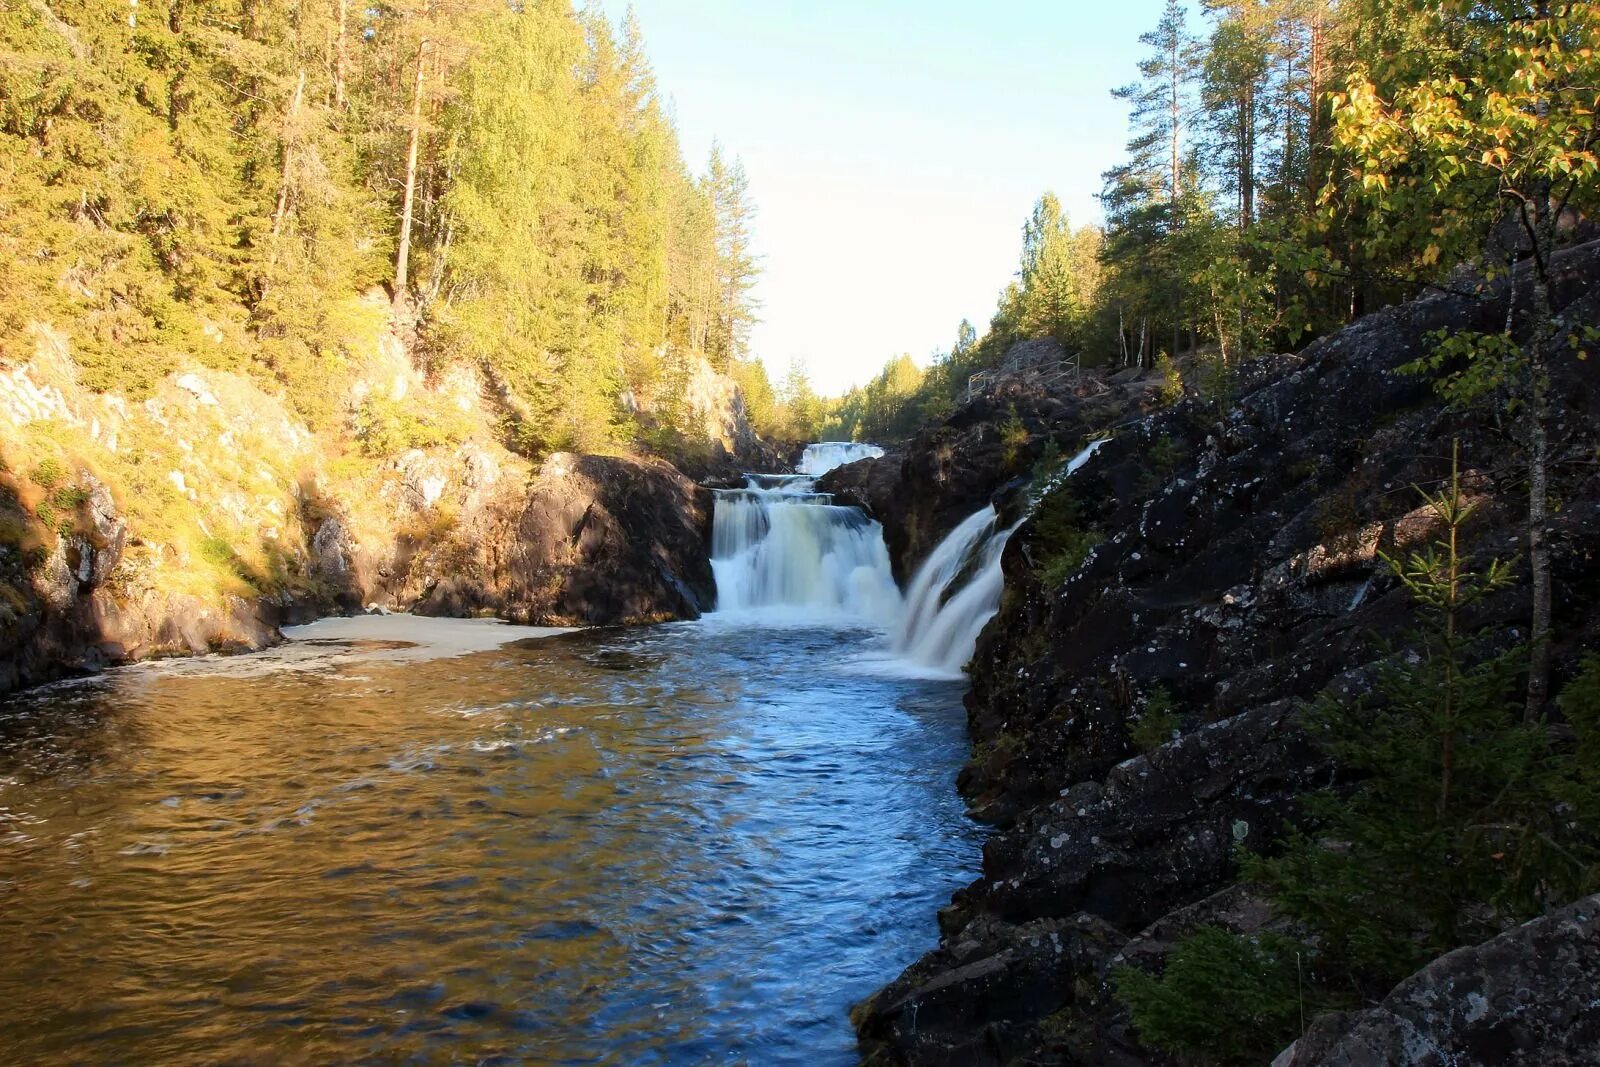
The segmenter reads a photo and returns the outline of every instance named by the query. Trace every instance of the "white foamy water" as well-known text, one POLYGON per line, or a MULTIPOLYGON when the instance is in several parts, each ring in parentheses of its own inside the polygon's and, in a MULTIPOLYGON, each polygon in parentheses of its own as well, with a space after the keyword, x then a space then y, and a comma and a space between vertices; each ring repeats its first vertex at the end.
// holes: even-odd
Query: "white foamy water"
POLYGON ((855 442, 818 442, 807 446, 796 469, 800 475, 816 478, 840 466, 868 458, 881 458, 884 454, 884 449, 877 445, 855 442))
POLYGON ((834 505, 829 495, 814 493, 809 478, 765 488, 755 477, 746 489, 718 492, 714 516, 712 559, 720 613, 768 610, 852 616, 877 625, 890 625, 898 615, 899 599, 880 526, 856 508, 834 505))
MULTIPOLYGON (((894 581, 881 526, 856 508, 836 505, 830 495, 816 492, 807 464, 825 469, 882 452, 877 446, 835 442, 808 445, 799 475, 750 475, 745 489, 719 491, 715 511, 712 553, 719 612, 805 620, 841 618, 880 628, 890 635, 891 656, 868 659, 874 669, 938 677, 959 675, 972 656, 979 634, 997 612, 1004 582, 1001 556, 1015 525, 1000 530, 995 509, 987 505, 953 529, 920 566, 903 597, 894 581)), ((1081 451, 1048 483, 1047 492, 1082 467, 1103 443, 1096 441, 1081 451)))

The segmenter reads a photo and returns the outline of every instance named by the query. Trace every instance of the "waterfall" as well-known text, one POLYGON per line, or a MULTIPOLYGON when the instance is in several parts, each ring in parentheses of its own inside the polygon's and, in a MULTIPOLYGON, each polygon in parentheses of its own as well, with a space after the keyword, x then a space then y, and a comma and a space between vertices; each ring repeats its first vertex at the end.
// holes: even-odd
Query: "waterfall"
POLYGON ((829 494, 815 492, 811 476, 751 475, 744 489, 718 491, 715 505, 712 540, 712 566, 717 588, 719 612, 790 608, 802 614, 849 615, 874 624, 889 625, 898 615, 900 597, 893 578, 881 528, 858 508, 835 505, 829 494))
MULTIPOLYGON (((894 583, 881 526, 857 508, 837 505, 830 494, 815 491, 815 472, 883 452, 875 446, 832 441, 808 446, 796 475, 747 475, 745 488, 717 491, 712 538, 712 566, 717 587, 719 612, 791 610, 803 618, 846 616, 891 630, 894 655, 899 662, 942 675, 958 675, 971 657, 981 630, 997 612, 1004 582, 1001 556, 1016 525, 1000 529, 996 510, 987 504, 948 534, 918 569, 903 599, 894 583)), ((1104 442, 1095 441, 1075 456, 1038 493, 1043 496, 1080 469, 1104 442)))
MULTIPOLYGON (((912 663, 949 673, 958 673, 971 658, 982 629, 997 612, 1004 583, 1002 567, 1003 549, 1018 524, 998 530, 998 514, 988 505, 961 523, 939 544, 919 568, 910 585, 900 628, 894 638, 895 653, 912 663)), ((1039 497, 1053 490, 1083 466, 1105 441, 1092 441, 1047 482, 1039 497)))
POLYGON ((837 467, 866 458, 878 458, 884 456, 884 450, 876 445, 853 442, 821 442, 807 445, 797 469, 800 475, 812 478, 818 478, 837 467))
POLYGON ((989 505, 966 519, 941 542, 918 569, 906 598, 906 608, 893 647, 898 656, 927 667, 958 673, 970 658, 981 630, 997 611, 1003 582, 1000 561, 1003 549, 1015 527, 997 531, 997 512, 989 505), (965 575, 967 582, 951 593, 952 584, 965 575))

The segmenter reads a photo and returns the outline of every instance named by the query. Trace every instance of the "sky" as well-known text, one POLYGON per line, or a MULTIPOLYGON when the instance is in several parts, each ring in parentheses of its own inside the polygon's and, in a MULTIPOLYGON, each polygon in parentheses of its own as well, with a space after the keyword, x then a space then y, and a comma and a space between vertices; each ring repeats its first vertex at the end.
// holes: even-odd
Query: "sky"
MULTIPOLYGON (((685 157, 701 169, 714 138, 745 163, 757 209, 753 238, 763 271, 755 296, 761 303, 751 345, 777 381, 799 359, 819 391, 834 396, 871 378, 889 358, 906 351, 920 363, 952 344, 963 317, 984 329, 1001 290, 1017 269, 1023 222, 1042 191, 1054 189, 1075 224, 1099 221, 1099 173, 1119 161, 1126 136, 1126 108, 1109 91, 1134 79, 1141 50, 1136 38, 1156 23, 1163 0, 1019 0, 991 3, 951 0, 632 0, 660 86, 672 105, 685 157)), ((619 18, 623 0, 611 0, 605 10, 619 18)))

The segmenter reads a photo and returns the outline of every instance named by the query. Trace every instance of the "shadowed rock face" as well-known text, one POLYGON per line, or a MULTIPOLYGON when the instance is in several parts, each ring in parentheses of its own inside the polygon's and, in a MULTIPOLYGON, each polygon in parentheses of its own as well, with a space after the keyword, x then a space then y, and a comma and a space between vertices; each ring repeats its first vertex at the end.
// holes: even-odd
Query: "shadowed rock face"
POLYGON ((840 502, 860 507, 882 524, 897 580, 904 584, 916 568, 951 530, 1010 486, 1025 483, 1035 463, 1053 441, 1060 454, 1070 456, 1083 448, 1085 436, 1139 413, 1153 394, 1154 384, 1145 380, 1115 385, 1089 374, 1081 391, 1065 383, 1052 390, 1021 380, 1010 380, 963 406, 942 424, 920 431, 912 440, 876 459, 862 460, 836 468, 817 482, 819 491, 833 493, 840 502))
MULTIPOLYGON (((1440 328, 1497 330, 1505 321, 1505 286, 1480 299, 1444 294, 1381 311, 1293 356, 1266 357, 1242 368, 1233 403, 1223 410, 1188 400, 1126 428, 1066 484, 1102 542, 1064 583, 1046 589, 1038 576, 1049 549, 1031 523, 1014 534, 1004 556, 1008 590, 974 657, 968 707, 975 752, 960 781, 975 814, 1001 828, 986 846, 982 874, 940 914, 941 945, 854 1011, 864 1057, 873 1064, 1135 1064, 1167 1061, 1140 1045, 1108 983, 1120 962, 1156 969, 1183 933, 1204 922, 1247 933, 1270 922, 1270 909, 1233 885, 1237 845, 1270 851, 1301 794, 1328 782, 1334 770, 1300 733, 1298 709, 1318 692, 1367 693, 1385 640, 1402 640, 1415 615, 1378 554, 1425 543, 1434 532, 1411 487, 1448 475, 1452 441, 1461 442, 1465 490, 1480 501, 1468 547, 1478 560, 1521 558, 1526 487, 1503 421, 1446 413, 1420 379, 1399 372, 1440 328), (1142 755, 1130 735, 1160 689, 1176 738, 1142 755)), ((1552 525, 1560 675, 1599 634, 1600 482, 1588 461, 1600 436, 1600 385, 1586 364, 1568 358, 1557 365, 1556 474, 1564 507, 1552 525)), ((1579 1035, 1592 1025, 1550 997, 1495 989, 1489 1011, 1519 1036, 1506 1047, 1510 1062, 1593 1062, 1570 1058, 1514 1059, 1572 1021, 1579 1035), (1519 1004, 1551 1006, 1540 1022, 1513 1020, 1519 1004)), ((1577 986, 1584 973, 1524 936, 1484 956, 1525 992, 1577 986)), ((1563 252, 1553 304, 1569 323, 1600 323, 1600 243, 1563 252)), ((1525 584, 1478 605, 1469 626, 1514 641, 1529 617, 1525 584)), ((1476 1036, 1440 1045, 1461 1057, 1392 1062, 1500 1062, 1476 1036)), ((1427 1025, 1442 1034, 1464 1033, 1462 1018, 1439 1010, 1427 1025)), ((1592 934, 1555 924, 1548 937, 1582 946, 1592 934)), ((1382 1044, 1376 1059, 1296 1059, 1293 1063, 1385 1063, 1382 1044)), ((862 492, 882 493, 875 471, 862 492)))
POLYGON ((713 496, 665 464, 648 464, 620 458, 561 453, 547 459, 519 511, 487 512, 473 521, 480 534, 457 538, 451 550, 427 553, 412 562, 405 589, 423 613, 453 615, 490 610, 516 621, 540 625, 589 625, 648 622, 695 617, 715 604, 715 589, 707 550, 713 496))
MULTIPOLYGON (((519 622, 553 625, 598 625, 696 617, 714 605, 715 592, 707 548, 712 496, 665 463, 586 455, 554 454, 531 481, 497 469, 468 448, 458 464, 446 465, 421 455, 402 473, 387 537, 359 534, 341 511, 331 510, 316 521, 306 547, 306 581, 253 598, 231 597, 221 604, 116 579, 127 541, 127 527, 107 489, 87 473, 79 475, 85 498, 74 534, 56 539, 47 553, 40 544, 0 549, 0 692, 70 674, 152 657, 259 649, 277 640, 277 626, 333 612, 378 608, 438 615, 498 614, 519 622), (457 508, 444 524, 435 506, 447 490, 457 508)), ((0 498, 0 517, 23 523, 21 507, 0 498)))

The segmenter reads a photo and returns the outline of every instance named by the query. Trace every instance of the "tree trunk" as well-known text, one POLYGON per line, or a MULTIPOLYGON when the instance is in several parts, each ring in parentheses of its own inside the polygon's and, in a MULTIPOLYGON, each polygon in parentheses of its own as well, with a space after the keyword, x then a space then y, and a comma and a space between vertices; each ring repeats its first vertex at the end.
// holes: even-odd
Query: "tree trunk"
POLYGON ((1318 191, 1319 142, 1321 134, 1320 103, 1324 58, 1324 14, 1320 0, 1312 11, 1310 31, 1310 53, 1308 69, 1308 92, 1306 196, 1308 206, 1314 206, 1318 191))
POLYGON ((1169 58, 1170 84, 1170 132, 1171 176, 1170 201, 1175 206, 1179 198, 1180 180, 1180 108, 1179 83, 1180 43, 1175 40, 1169 58))
MULTIPOLYGON (((1548 700, 1551 650, 1552 589, 1547 531, 1548 515, 1549 405, 1550 379, 1545 357, 1551 317, 1548 283, 1542 262, 1536 261, 1533 302, 1533 336, 1529 351, 1530 394, 1529 517, 1528 541, 1532 591, 1529 674, 1526 710, 1527 722, 1538 721, 1548 700)), ((1536 251, 1536 257, 1548 255, 1548 247, 1542 252, 1536 251)), ((1548 215, 1548 202, 1540 207, 1548 215)))
POLYGON ((1243 96, 1241 112, 1242 136, 1241 170, 1242 228, 1247 230, 1253 222, 1255 210, 1254 169, 1255 135, 1254 91, 1248 88, 1243 96))
POLYGON ((280 190, 278 194, 271 233, 273 239, 279 237, 289 201, 295 137, 294 128, 303 96, 306 80, 305 70, 301 69, 299 73, 297 83, 286 113, 282 138, 280 190))
POLYGON ((344 110, 346 102, 346 87, 348 64, 347 39, 347 18, 348 0, 337 0, 337 19, 334 79, 334 105, 337 110, 344 110))
POLYGON ((394 300, 396 304, 403 303, 407 292, 411 235, 417 168, 422 121, 422 108, 427 49, 427 41, 425 37, 419 43, 414 89, 399 238, 394 279, 394 300))

